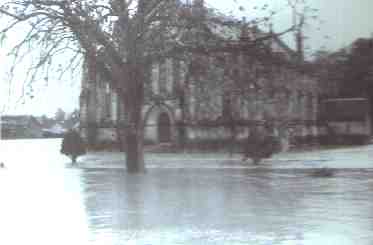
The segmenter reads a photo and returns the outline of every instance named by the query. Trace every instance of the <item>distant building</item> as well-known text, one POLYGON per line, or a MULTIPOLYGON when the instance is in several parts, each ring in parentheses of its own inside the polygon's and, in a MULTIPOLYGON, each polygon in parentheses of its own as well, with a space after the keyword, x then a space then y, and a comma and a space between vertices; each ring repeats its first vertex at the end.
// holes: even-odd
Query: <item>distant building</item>
MULTIPOLYGON (((217 140, 229 137, 228 120, 234 121, 239 126, 238 138, 243 138, 250 132, 248 127, 252 122, 271 121, 273 132, 289 142, 290 132, 288 125, 293 124, 292 136, 297 137, 317 136, 316 124, 318 93, 316 79, 306 70, 304 62, 300 62, 301 50, 294 51, 274 35, 259 46, 252 48, 248 44, 252 40, 272 33, 265 33, 255 27, 249 27, 243 22, 238 22, 205 8, 202 1, 195 1, 193 8, 203 8, 203 11, 193 11, 202 14, 201 30, 185 34, 184 39, 206 38, 206 43, 223 42, 227 44, 222 50, 211 55, 207 53, 190 53, 193 61, 184 60, 185 53, 176 53, 159 59, 150 66, 145 90, 146 101, 143 107, 144 135, 146 141, 154 143, 170 142, 175 143, 210 139, 217 140)), ((119 95, 110 86, 106 79, 97 75, 96 82, 88 81, 88 69, 90 60, 86 60, 82 82, 82 88, 80 100, 80 126, 84 137, 93 139, 97 142, 117 140, 117 129, 123 120, 125 108, 119 95)))
POLYGON ((19 116, 11 116, 3 116, 0 118, 1 124, 1 139, 9 139, 30 138, 42 138, 42 126, 35 117, 23 115, 19 116))

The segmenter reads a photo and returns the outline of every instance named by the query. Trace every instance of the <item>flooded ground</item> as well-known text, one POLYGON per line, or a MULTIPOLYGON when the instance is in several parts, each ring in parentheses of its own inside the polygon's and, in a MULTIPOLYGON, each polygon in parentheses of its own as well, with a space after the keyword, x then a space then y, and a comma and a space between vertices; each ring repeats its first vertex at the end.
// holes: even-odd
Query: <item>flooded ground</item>
POLYGON ((123 156, 117 153, 91 154, 80 159, 78 166, 71 166, 69 159, 59 154, 60 140, 20 140, 0 142, 0 161, 4 161, 6 168, 0 171, 0 244, 54 244, 105 245, 134 244, 139 245, 172 244, 256 244, 260 245, 279 244, 325 244, 368 245, 373 244, 373 154, 373 146, 358 147, 334 150, 279 154, 257 166, 238 161, 239 157, 219 154, 150 154, 146 156, 148 169, 145 175, 129 175, 124 171, 123 156), (309 176, 310 171, 320 167, 336 168, 335 176, 331 178, 314 178, 309 176))

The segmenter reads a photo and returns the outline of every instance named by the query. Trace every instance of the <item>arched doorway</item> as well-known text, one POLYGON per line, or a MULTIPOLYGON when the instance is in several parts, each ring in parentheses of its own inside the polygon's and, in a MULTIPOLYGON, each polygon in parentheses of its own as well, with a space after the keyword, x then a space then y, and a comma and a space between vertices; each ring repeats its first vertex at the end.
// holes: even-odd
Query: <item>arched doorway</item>
POLYGON ((169 117, 167 113, 165 112, 164 112, 160 114, 158 120, 158 138, 160 143, 169 142, 171 141, 171 122, 169 117))

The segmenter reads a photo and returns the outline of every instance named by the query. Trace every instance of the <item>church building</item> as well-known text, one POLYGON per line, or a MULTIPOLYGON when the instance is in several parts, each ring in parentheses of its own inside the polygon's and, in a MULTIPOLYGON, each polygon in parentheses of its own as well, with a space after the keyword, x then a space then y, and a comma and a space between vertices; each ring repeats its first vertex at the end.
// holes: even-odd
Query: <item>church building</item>
MULTIPOLYGON (((167 143, 174 144, 208 140, 213 141, 226 140, 234 135, 235 139, 244 139, 250 132, 252 125, 266 126, 271 132, 282 139, 284 149, 288 148, 293 139, 304 139, 317 136, 317 111, 318 97, 317 82, 303 60, 302 40, 298 39, 297 50, 291 50, 269 27, 266 32, 255 26, 247 24, 245 20, 238 21, 206 7, 202 0, 196 0, 190 3, 191 14, 198 14, 201 20, 199 30, 184 35, 184 38, 202 38, 206 44, 219 43, 210 49, 199 51, 176 51, 152 63, 149 67, 145 89, 145 102, 143 106, 144 134, 145 142, 151 144, 167 143), (259 43, 254 42, 263 38, 259 43)), ((95 83, 89 82, 87 78, 90 71, 86 60, 82 82, 82 88, 80 100, 80 123, 82 135, 89 141, 109 143, 119 141, 120 128, 124 107, 118 94, 112 89, 107 81, 98 75, 95 83)))

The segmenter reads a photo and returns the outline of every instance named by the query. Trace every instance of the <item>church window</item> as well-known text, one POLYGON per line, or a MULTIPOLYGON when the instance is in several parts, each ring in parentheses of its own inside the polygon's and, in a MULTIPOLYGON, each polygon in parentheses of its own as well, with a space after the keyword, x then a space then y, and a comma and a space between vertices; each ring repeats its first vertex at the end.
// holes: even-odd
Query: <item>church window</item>
POLYGON ((158 94, 159 92, 159 65, 158 63, 154 63, 152 66, 152 77, 151 75, 152 79, 151 79, 152 81, 152 89, 154 94, 158 94))
POLYGON ((228 94, 224 94, 223 96, 222 107, 222 117, 226 119, 229 118, 231 118, 232 114, 232 105, 230 96, 228 94))
POLYGON ((167 58, 165 64, 166 88, 165 87, 166 91, 167 92, 171 93, 172 91, 174 78, 173 69, 173 62, 171 58, 167 58))
POLYGON ((165 61, 164 61, 160 63, 159 68, 159 92, 162 94, 166 93, 167 89, 167 66, 165 61))
POLYGON ((111 91, 110 86, 107 82, 105 89, 105 118, 111 118, 111 113, 112 109, 111 102, 111 91))
POLYGON ((175 92, 182 81, 180 81, 181 79, 181 69, 180 61, 174 61, 173 64, 173 71, 172 69, 173 77, 172 88, 172 92, 175 92))

